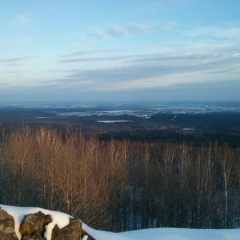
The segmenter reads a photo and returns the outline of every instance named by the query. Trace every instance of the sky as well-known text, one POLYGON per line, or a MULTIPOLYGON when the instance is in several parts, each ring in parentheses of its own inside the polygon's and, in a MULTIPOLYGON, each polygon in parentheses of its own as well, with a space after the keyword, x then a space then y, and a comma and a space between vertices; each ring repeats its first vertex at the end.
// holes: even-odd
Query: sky
POLYGON ((234 0, 20 0, 0 0, 0 102, 29 101, 199 101, 240 101, 240 0, 234 0))

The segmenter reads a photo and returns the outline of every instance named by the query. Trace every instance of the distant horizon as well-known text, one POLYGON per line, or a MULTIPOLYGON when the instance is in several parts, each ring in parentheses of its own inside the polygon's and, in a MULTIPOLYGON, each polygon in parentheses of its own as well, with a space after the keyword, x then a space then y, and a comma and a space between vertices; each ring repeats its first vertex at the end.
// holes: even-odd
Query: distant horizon
POLYGON ((78 103, 83 102, 100 102, 98 103, 105 102, 118 102, 129 103, 133 102, 139 103, 158 102, 180 102, 202 102, 240 102, 240 100, 63 100, 36 100, 32 101, 28 100, 30 101, 0 101, 0 103, 4 103, 8 102, 13 103, 51 103, 66 103, 70 102, 74 103, 74 102, 78 103))
POLYGON ((173 104, 178 103, 191 104, 202 104, 206 103, 217 104, 223 103, 221 104, 227 103, 228 104, 235 103, 239 103, 240 105, 240 100, 152 100, 144 101, 140 100, 138 101, 118 100, 108 101, 110 100, 101 101, 95 100, 83 101, 77 100, 79 101, 74 101, 70 100, 64 101, 59 100, 57 101, 52 101, 40 100, 38 101, 0 101, 0 105, 12 104, 14 105, 29 104, 27 105, 36 104, 67 104, 86 104, 88 103, 105 104, 152 104, 156 103, 157 104, 173 104))

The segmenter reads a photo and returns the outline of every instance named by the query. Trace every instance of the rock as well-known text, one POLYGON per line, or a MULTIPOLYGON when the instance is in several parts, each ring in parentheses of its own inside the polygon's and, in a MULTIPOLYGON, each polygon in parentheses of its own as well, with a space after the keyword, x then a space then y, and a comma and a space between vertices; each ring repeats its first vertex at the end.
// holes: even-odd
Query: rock
MULTIPOLYGON (((21 235, 21 240, 45 240, 44 235, 46 228, 45 228, 52 220, 51 215, 46 215, 40 211, 34 214, 27 214, 21 224, 19 231, 21 235)), ((91 236, 82 229, 82 221, 79 219, 70 218, 68 225, 60 229, 57 224, 55 226, 52 231, 51 240, 95 240, 91 236)), ((5 211, 0 208, 0 240, 18 240, 18 238, 15 231, 15 227, 14 218, 5 211)))
POLYGON ((20 231, 22 238, 22 240, 45 240, 44 235, 45 230, 45 226, 51 222, 52 222, 52 219, 50 215, 46 215, 39 211, 38 213, 26 215, 26 216, 22 223, 19 231, 20 231))
POLYGON ((65 226, 65 227, 60 229, 56 224, 54 228, 53 227, 52 236, 52 240, 80 240, 81 238, 81 234, 82 224, 81 220, 77 219, 70 219, 69 225, 65 226))
POLYGON ((18 240, 18 239, 15 232, 15 227, 14 218, 5 211, 1 209, 0 210, 0 239, 3 240, 18 240))
POLYGON ((88 240, 96 240, 92 237, 86 232, 82 229, 81 235, 82 239, 83 240, 87 239, 88 240))

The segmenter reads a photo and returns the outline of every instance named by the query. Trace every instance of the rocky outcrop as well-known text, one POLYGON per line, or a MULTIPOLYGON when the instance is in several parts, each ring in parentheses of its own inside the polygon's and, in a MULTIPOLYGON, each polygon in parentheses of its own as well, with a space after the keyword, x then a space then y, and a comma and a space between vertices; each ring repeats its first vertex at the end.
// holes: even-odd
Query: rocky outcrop
MULTIPOLYGON (((46 232, 46 228, 50 222, 53 224, 55 223, 52 218, 51 214, 45 214, 40 211, 36 213, 26 215, 20 225, 19 234, 16 234, 15 230, 15 226, 14 217, 9 214, 4 210, 0 208, 0 240, 17 240, 20 232, 21 236, 20 240, 47 240, 44 236, 46 232)), ((82 239, 95 240, 82 230, 82 221, 79 219, 69 218, 69 224, 61 228, 56 224, 52 230, 51 234, 48 238, 51 236, 51 240, 80 240, 82 239)))
POLYGON ((5 211, 1 209, 0 210, 0 239, 3 240, 18 240, 18 239, 15 232, 15 227, 14 218, 5 211))
POLYGON ((22 223, 19 231, 20 231, 22 238, 22 240, 39 240, 44 240, 45 238, 44 239, 45 226, 51 222, 52 222, 52 219, 50 215, 46 215, 39 211, 38 213, 26 215, 22 223))
POLYGON ((79 219, 70 219, 70 224, 65 227, 61 229, 56 225, 55 226, 53 229, 52 234, 52 240, 57 240, 74 239, 81 239, 81 235, 82 223, 79 219))

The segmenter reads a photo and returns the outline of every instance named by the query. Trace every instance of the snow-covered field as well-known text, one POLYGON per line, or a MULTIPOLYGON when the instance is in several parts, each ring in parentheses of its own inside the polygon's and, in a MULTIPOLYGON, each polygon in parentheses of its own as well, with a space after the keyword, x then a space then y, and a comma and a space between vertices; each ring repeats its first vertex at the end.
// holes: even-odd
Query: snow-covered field
POLYGON ((141 230, 127 232, 119 233, 113 233, 95 230, 91 228, 84 224, 83 226, 84 230, 97 240, 155 240, 240 240, 240 229, 222 230, 204 230, 188 229, 166 228, 161 228, 141 230))
MULTIPOLYGON (((220 240, 240 240, 240 229, 215 230, 211 229, 207 230, 186 229, 168 228, 161 228, 141 230, 118 233, 115 233, 96 230, 90 227, 83 223, 83 229, 90 235, 97 240, 156 240, 220 240)), ((41 211, 45 214, 49 214, 52 216, 53 222, 46 227, 46 231, 45 236, 47 240, 50 240, 53 227, 57 224, 61 228, 67 225, 71 216, 61 212, 46 210, 46 209, 30 207, 17 207, 2 205, 0 203, 0 207, 14 217, 15 223, 15 229, 19 240, 21 236, 18 230, 23 219, 25 214, 38 213, 36 212, 41 211)), ((84 237, 84 240, 88 238, 84 237)))

